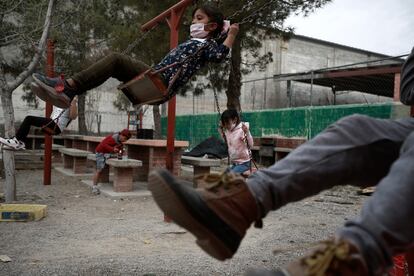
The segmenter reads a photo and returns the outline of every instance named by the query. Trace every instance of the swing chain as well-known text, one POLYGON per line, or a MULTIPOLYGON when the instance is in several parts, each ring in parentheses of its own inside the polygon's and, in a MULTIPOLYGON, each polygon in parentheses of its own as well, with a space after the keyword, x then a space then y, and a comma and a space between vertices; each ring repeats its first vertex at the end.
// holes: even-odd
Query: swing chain
POLYGON ((131 43, 128 46, 122 53, 123 54, 128 54, 142 41, 151 33, 151 31, 155 29, 158 25, 159 24, 155 24, 155 25, 148 29, 142 36, 138 37, 131 43))
POLYGON ((242 8, 236 11, 231 15, 226 18, 229 20, 231 20, 232 19, 243 12, 248 11, 251 6, 252 6, 255 1, 248 1, 244 6, 243 4, 242 8))
MULTIPOLYGON (((52 119, 46 124, 41 127, 44 131, 48 131, 45 129, 48 129, 48 127, 53 121, 55 124, 55 126, 53 128, 53 132, 54 132, 56 128, 59 125, 57 125, 61 116, 66 112, 66 109, 63 109, 58 115, 56 118, 52 119)), ((51 135, 53 135, 52 133, 51 135)))
MULTIPOLYGON (((254 16, 258 15, 260 12, 264 10, 269 6, 275 2, 275 0, 272 0, 268 2, 261 7, 254 11, 250 14, 244 18, 239 22, 239 25, 251 22, 254 20, 254 16)), ((280 0, 277 1, 282 2, 286 4, 287 5, 292 6, 292 4, 286 1, 280 0)))

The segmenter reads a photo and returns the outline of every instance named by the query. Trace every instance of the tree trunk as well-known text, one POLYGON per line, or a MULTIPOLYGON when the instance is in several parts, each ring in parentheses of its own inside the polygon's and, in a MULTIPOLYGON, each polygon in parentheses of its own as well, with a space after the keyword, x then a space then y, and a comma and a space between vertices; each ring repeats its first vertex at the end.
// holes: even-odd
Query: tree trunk
POLYGON ((161 139, 161 121, 160 106, 158 105, 154 105, 153 108, 154 129, 154 139, 161 139))
MULTIPOLYGON (((15 89, 32 73, 39 62, 44 51, 50 27, 54 4, 55 0, 49 0, 48 8, 46 14, 44 27, 38 46, 32 59, 26 69, 22 72, 10 83, 6 83, 6 74, 3 69, 4 64, 0 64, 0 89, 2 106, 4 118, 5 136, 9 138, 15 136, 14 119, 14 110, 12 100, 12 94, 15 89)), ((11 202, 16 200, 16 189, 15 166, 14 152, 9 150, 3 150, 3 159, 5 178, 5 202, 11 202)), ((4 61, 1 56, 1 61, 4 61)))
MULTIPOLYGON (((10 150, 2 150, 5 179, 5 202, 8 203, 16 200, 16 186, 15 169, 15 165, 14 152, 10 150)), ((5 136, 9 138, 15 136, 14 119, 14 110, 12 102, 12 94, 9 92, 0 89, 1 93, 1 102, 3 111, 5 132, 5 136)))
POLYGON ((241 82, 241 74, 240 70, 241 60, 241 48, 240 39, 236 39, 233 45, 232 49, 230 63, 231 61, 230 73, 226 92, 227 98, 227 109, 235 109, 240 111, 241 107, 240 108, 241 82))
POLYGON ((99 114, 100 115, 96 114, 97 126, 97 132, 99 137, 101 134, 101 128, 102 116, 99 114))
POLYGON ((88 130, 86 124, 85 111, 85 107, 86 93, 82 93, 84 94, 78 95, 78 128, 79 134, 86 135, 88 134, 88 130))

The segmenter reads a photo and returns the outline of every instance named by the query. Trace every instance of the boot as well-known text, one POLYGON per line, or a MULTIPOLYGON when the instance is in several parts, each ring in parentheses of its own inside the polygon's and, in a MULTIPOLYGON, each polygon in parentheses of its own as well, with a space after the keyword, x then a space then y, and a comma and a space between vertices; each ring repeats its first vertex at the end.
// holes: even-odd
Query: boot
POLYGON ((276 271, 251 271, 246 274, 246 276, 256 276, 260 275, 267 276, 347 276, 356 275, 360 276, 369 275, 367 266, 361 254, 355 245, 343 239, 333 240, 321 241, 316 248, 309 254, 289 264, 286 268, 276 271))
POLYGON ((254 221, 259 220, 257 204, 243 177, 230 173, 224 173, 220 175, 216 175, 210 174, 196 180, 202 181, 205 188, 194 189, 191 182, 177 179, 166 170, 155 170, 149 176, 149 181, 148 188, 152 193, 154 199, 163 212, 176 223, 196 236, 197 240, 196 242, 203 250, 216 259, 223 260, 230 258, 235 254, 247 230, 254 221))

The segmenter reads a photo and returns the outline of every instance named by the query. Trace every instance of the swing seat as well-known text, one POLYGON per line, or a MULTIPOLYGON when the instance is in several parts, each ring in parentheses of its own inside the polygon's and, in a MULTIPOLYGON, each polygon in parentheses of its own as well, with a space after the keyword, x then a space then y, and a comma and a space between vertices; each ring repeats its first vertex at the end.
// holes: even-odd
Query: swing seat
POLYGON ((168 98, 168 89, 162 80, 159 75, 154 73, 150 69, 137 76, 131 80, 118 86, 118 89, 122 91, 132 103, 133 105, 150 104, 159 104, 165 102, 168 98))

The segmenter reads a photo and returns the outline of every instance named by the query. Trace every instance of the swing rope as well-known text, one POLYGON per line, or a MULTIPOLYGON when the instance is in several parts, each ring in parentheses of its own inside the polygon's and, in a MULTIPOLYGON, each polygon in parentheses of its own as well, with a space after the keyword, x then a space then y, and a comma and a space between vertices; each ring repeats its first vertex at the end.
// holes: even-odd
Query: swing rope
POLYGON ((66 110, 67 109, 63 109, 58 115, 56 118, 52 119, 46 124, 41 127, 42 130, 46 133, 50 135, 54 135, 56 128, 57 126, 58 128, 58 122, 60 118, 64 113, 66 110), (49 125, 52 124, 53 121, 55 125, 54 125, 53 129, 49 128, 49 125))

